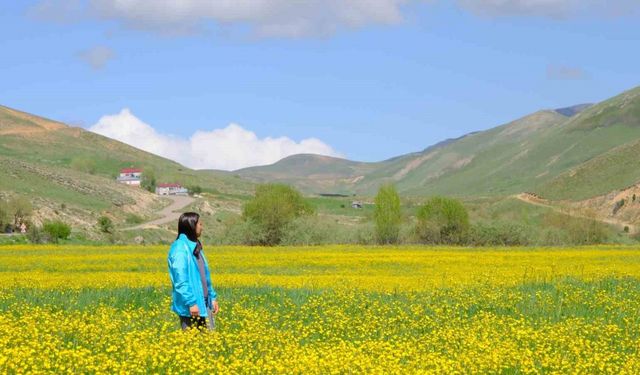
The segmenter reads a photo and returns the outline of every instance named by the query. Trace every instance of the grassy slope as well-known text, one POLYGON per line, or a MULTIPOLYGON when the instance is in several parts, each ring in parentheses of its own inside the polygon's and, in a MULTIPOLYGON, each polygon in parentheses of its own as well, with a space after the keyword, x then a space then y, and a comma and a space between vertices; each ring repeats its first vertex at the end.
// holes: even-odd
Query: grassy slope
POLYGON ((571 120, 563 130, 566 136, 577 137, 592 134, 592 144, 596 147, 604 143, 610 138, 614 138, 619 141, 618 145, 565 171, 538 188, 540 193, 554 199, 583 199, 607 193, 613 190, 621 189, 640 181, 640 162, 637 157, 640 153, 640 87, 625 93, 602 103, 598 106, 591 108, 582 115, 571 120), (615 133, 615 137, 610 136, 615 133))
POLYGON ((550 198, 579 199, 623 188, 638 181, 640 174, 634 165, 636 147, 631 145, 640 138, 640 88, 636 88, 611 99, 588 108, 573 117, 568 117, 553 111, 541 111, 502 126, 467 136, 449 143, 417 153, 408 154, 378 163, 357 163, 344 160, 308 156, 300 157, 295 165, 286 159, 271 166, 253 168, 242 172, 246 176, 260 176, 261 181, 273 179, 294 184, 308 192, 328 191, 364 195, 374 195, 380 185, 386 183, 395 183, 402 194, 417 196, 440 194, 474 197, 483 196, 502 196, 527 191, 533 191, 550 198), (333 178, 333 186, 326 183, 328 178, 333 178), (317 175, 325 176, 324 180, 317 175))
MULTIPOLYGON (((204 171, 194 171, 168 160, 85 130, 62 125, 52 130, 4 134, 0 138, 0 156, 7 158, 16 158, 26 163, 49 167, 55 167, 83 172, 82 162, 91 161, 95 176, 106 178, 112 182, 119 172, 120 168, 133 166, 154 171, 158 182, 178 182, 184 185, 199 185, 206 189, 213 189, 231 193, 246 192, 251 190, 251 184, 224 172, 204 171)), ((27 115, 0 106, 0 131, 8 129, 22 129, 34 126, 27 115)))
POLYGON ((194 171, 168 160, 137 149, 117 141, 83 130, 0 106, 0 196, 4 197, 19 194, 30 197, 40 219, 51 219, 58 215, 63 219, 73 224, 74 230, 94 232, 94 226, 98 216, 106 213, 118 222, 125 220, 127 213, 134 212, 145 218, 152 218, 154 211, 166 203, 153 194, 140 189, 119 184, 115 180, 120 168, 133 166, 154 172, 158 182, 178 182, 186 186, 199 185, 206 191, 244 195, 250 194, 253 189, 253 184, 227 173, 212 171, 194 171))

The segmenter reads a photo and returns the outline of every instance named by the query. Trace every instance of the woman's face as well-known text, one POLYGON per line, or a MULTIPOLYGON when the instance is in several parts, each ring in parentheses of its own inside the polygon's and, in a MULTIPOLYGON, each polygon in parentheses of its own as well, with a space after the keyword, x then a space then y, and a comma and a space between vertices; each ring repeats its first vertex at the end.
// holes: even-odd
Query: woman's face
POLYGON ((196 224, 196 236, 198 237, 202 236, 201 235, 203 227, 202 220, 200 219, 199 218, 196 224))

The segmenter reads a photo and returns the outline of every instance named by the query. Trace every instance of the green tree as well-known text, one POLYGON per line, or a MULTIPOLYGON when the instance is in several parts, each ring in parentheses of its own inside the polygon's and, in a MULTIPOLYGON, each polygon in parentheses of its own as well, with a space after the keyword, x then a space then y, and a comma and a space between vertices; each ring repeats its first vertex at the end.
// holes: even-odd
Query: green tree
POLYGON ((67 239, 71 232, 71 226, 59 220, 58 220, 48 222, 43 225, 43 231, 48 235, 52 242, 57 243, 61 239, 67 239))
POLYGON ((111 219, 109 217, 105 216, 101 216, 98 220, 98 224, 100 228, 100 230, 104 233, 112 233, 113 231, 113 223, 111 219))
POLYGON ((401 220, 401 209, 400 198, 393 184, 380 187, 375 199, 374 217, 376 238, 378 243, 383 244, 389 244, 398 242, 401 220))
POLYGON ((243 206, 243 219, 248 222, 255 224, 261 233, 254 237, 260 239, 259 243, 263 245, 276 245, 280 243, 282 239, 285 226, 290 223, 293 219, 306 215, 310 215, 314 213, 314 209, 302 196, 298 191, 288 185, 280 184, 263 184, 256 187, 255 197, 243 206))
POLYGON ((202 187, 198 185, 194 185, 187 187, 187 188, 189 192, 189 195, 194 195, 201 194, 202 192, 202 187))
POLYGON ((150 192, 155 193, 156 186, 156 182, 155 171, 151 169, 145 169, 142 175, 141 183, 141 187, 150 192))
POLYGON ((463 204, 458 200, 445 197, 433 197, 417 210, 417 217, 416 234, 421 242, 430 243, 449 243, 454 244, 461 243, 464 239, 469 229, 469 216, 467 211, 463 204))

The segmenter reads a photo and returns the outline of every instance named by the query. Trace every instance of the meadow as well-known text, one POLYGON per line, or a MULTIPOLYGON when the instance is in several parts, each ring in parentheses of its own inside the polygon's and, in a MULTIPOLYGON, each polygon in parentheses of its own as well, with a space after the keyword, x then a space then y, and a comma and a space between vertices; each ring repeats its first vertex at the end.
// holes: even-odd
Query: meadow
POLYGON ((640 373, 640 248, 611 246, 568 248, 516 248, 484 249, 406 246, 387 247, 357 246, 288 247, 205 247, 221 309, 215 332, 180 332, 177 318, 169 309, 170 286, 166 262, 167 246, 92 246, 14 245, 0 247, 0 373, 211 373, 505 373, 640 373))

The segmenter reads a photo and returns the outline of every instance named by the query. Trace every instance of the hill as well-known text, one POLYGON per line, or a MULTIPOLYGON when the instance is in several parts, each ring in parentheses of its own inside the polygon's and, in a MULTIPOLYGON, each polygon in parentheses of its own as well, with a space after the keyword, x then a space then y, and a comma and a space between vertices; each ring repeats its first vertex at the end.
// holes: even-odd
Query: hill
POLYGON ((158 182, 178 182, 185 186, 198 185, 205 191, 233 194, 250 194, 253 185, 228 173, 212 171, 195 171, 174 162, 91 132, 9 108, 0 106, 0 196, 5 198, 17 195, 26 195, 32 200, 36 210, 33 220, 38 221, 60 217, 89 232, 99 216, 105 214, 122 221, 129 213, 148 218, 156 210, 169 202, 140 188, 130 187, 116 183, 115 178, 123 167, 137 167, 149 174, 154 174, 158 182))
POLYGON ((471 197, 486 196, 503 196, 529 191, 554 199, 583 199, 626 187, 640 180, 640 168, 636 168, 635 153, 640 135, 640 87, 595 105, 581 105, 555 110, 542 110, 509 123, 484 131, 472 133, 457 139, 445 141, 421 151, 374 163, 365 163, 308 155, 301 155, 283 160, 271 166, 253 168, 237 171, 243 177, 264 181, 273 180, 291 183, 308 192, 326 192, 332 186, 335 192, 372 195, 382 183, 394 183, 403 194, 417 196, 441 194, 471 197), (340 177, 331 185, 327 183, 331 176, 340 177), (290 167, 294 159, 296 164, 305 168, 290 167))

